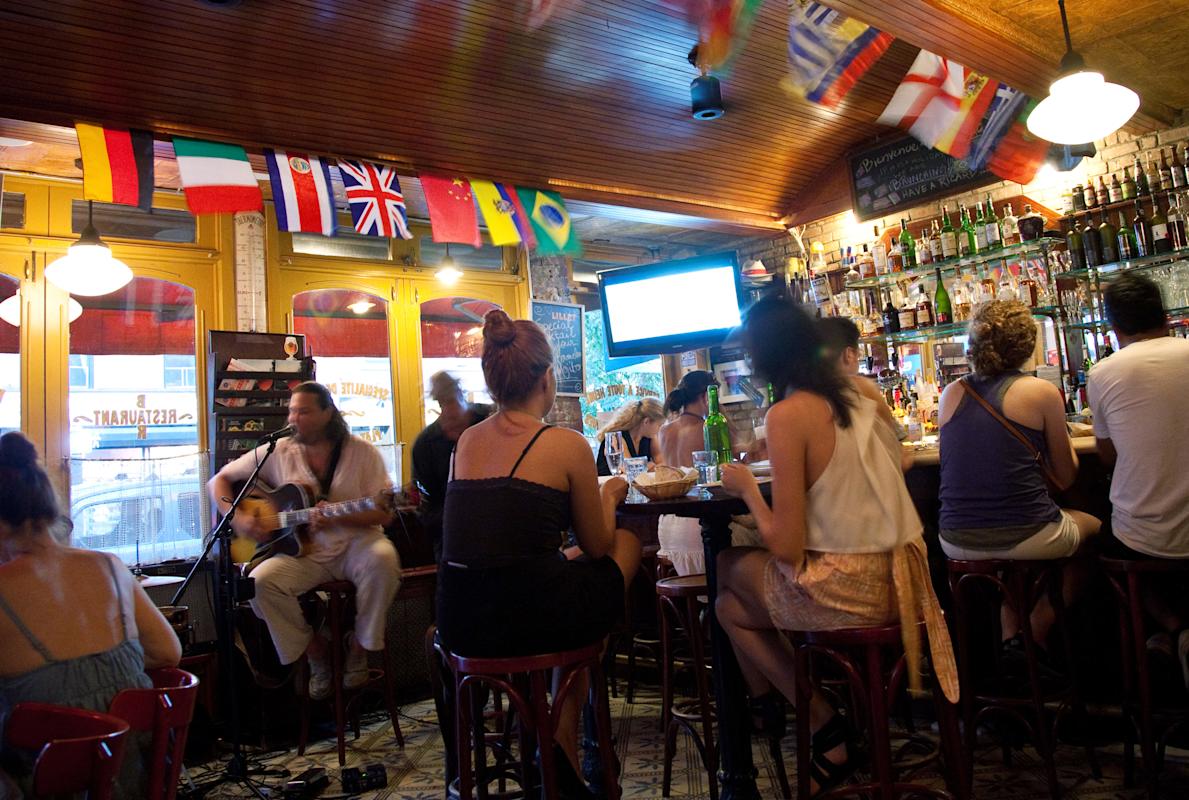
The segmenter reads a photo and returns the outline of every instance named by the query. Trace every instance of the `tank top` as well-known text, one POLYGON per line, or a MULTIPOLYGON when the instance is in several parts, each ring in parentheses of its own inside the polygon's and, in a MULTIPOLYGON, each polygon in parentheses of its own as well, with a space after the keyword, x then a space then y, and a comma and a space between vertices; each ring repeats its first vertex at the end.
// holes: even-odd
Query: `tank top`
POLYGON ((505 477, 451 480, 447 488, 443 521, 443 561, 449 566, 476 569, 502 567, 537 558, 557 558, 562 533, 571 526, 571 508, 569 492, 515 477, 515 473, 524 458, 540 437, 551 426, 545 425, 533 436, 516 461, 510 473, 505 477))
MULTIPOLYGON (((623 439, 628 457, 644 457, 652 459, 652 439, 648 437, 642 437, 638 445, 632 441, 630 433, 624 430, 623 439)), ((597 475, 602 476, 612 475, 606 457, 606 440, 604 439, 600 444, 596 459, 597 475)))
MULTIPOLYGON (((945 541, 964 548, 988 550, 1010 549, 1060 517, 1060 511, 1049 494, 1042 471, 1030 451, 979 404, 964 396, 956 411, 940 432, 940 535, 945 541)), ((1023 374, 1011 372, 991 378, 970 377, 969 385, 998 412, 1003 415, 1003 400, 1008 390, 1023 374)), ((1043 431, 1012 422, 1044 456, 1048 454, 1043 431)))
POLYGON ((878 418, 875 400, 858 396, 853 404, 850 427, 843 427, 835 420, 835 447, 826 467, 807 493, 807 550, 835 553, 889 553, 909 541, 921 537, 922 526, 907 489, 900 466, 900 445, 893 431, 878 418))

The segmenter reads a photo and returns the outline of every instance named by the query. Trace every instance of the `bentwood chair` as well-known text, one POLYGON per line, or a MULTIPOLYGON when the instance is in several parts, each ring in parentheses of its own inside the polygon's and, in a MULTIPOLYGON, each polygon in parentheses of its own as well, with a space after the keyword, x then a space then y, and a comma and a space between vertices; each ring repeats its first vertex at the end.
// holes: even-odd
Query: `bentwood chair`
POLYGON ((147 671, 154 684, 153 689, 127 689, 118 693, 108 709, 111 715, 127 722, 133 731, 152 732, 151 749, 146 754, 147 783, 145 796, 147 800, 172 800, 176 795, 189 727, 197 700, 199 681, 195 675, 173 667, 147 671))
POLYGON ((124 720, 102 713, 41 703, 20 703, 14 707, 5 730, 6 747, 38 752, 33 769, 32 793, 35 798, 85 793, 89 800, 109 800, 122 762, 129 725, 124 720))

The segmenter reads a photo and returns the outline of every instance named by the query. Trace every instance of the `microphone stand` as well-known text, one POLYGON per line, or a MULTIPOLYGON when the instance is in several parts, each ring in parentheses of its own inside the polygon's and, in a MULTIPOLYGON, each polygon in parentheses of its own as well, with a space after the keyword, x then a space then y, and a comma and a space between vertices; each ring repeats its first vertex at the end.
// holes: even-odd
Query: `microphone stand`
POLYGON ((228 731, 232 747, 232 755, 221 778, 212 785, 228 781, 243 785, 255 796, 263 800, 267 797, 249 777, 249 769, 240 738, 240 719, 235 665, 234 624, 235 609, 241 600, 250 600, 254 595, 254 579, 239 574, 231 559, 231 541, 234 535, 232 523, 236 510, 257 482, 261 470, 275 450, 279 437, 268 437, 266 451, 226 512, 215 526, 202 553, 173 597, 171 604, 178 605, 182 596, 191 583, 199 568, 207 559, 215 543, 219 542, 214 580, 216 633, 218 640, 218 657, 221 663, 220 671, 227 675, 228 731))

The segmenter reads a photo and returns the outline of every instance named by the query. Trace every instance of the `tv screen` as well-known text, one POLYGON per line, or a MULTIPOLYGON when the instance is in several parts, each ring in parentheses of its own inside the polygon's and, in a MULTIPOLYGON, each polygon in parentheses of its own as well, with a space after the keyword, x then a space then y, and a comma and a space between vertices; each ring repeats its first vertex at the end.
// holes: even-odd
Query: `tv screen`
POLYGON ((741 321, 740 309, 741 291, 739 271, 734 252, 630 267, 599 272, 598 279, 609 355, 613 357, 674 353, 719 344, 741 321))

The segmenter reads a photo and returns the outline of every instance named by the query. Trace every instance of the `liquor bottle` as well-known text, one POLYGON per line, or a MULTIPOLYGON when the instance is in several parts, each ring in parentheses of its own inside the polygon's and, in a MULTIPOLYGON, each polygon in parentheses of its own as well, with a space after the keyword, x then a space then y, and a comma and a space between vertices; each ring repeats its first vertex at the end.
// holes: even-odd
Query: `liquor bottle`
POLYGON ((1110 202, 1109 195, 1109 191, 1104 182, 1104 176, 1100 175, 1097 180, 1098 181, 1096 190, 1097 204, 1099 206, 1105 205, 1110 202))
POLYGON ((935 258, 934 251, 936 244, 936 240, 930 236, 929 229, 927 228, 922 231, 920 236, 917 240, 917 260, 919 264, 924 265, 932 264, 935 258))
POLYGON ((916 308, 906 297, 898 312, 899 327, 901 331, 912 330, 917 327, 916 308))
POLYGON ((1034 211, 1030 203, 1025 204, 1025 214, 1019 218, 1018 223, 1021 239, 1023 241, 1032 241, 1040 238, 1043 233, 1045 221, 1043 216, 1034 211))
POLYGON ((900 331, 898 311, 893 305, 890 296, 884 308, 884 325, 886 333, 895 333, 900 331))
POLYGON ((1159 201, 1153 198, 1153 212, 1150 223, 1152 253, 1159 254, 1171 252, 1173 248, 1172 240, 1169 234, 1167 217, 1161 212, 1159 201))
POLYGON ((1072 209, 1074 213, 1087 210, 1084 189, 1081 184, 1076 184, 1071 191, 1072 209))
POLYGON ((889 271, 888 254, 888 250, 881 237, 878 225, 874 226, 874 236, 872 246, 872 255, 875 271, 877 275, 885 274, 889 271))
POLYGON ((1165 157, 1165 152, 1161 148, 1160 153, 1159 173, 1160 181, 1160 189, 1166 191, 1173 189, 1171 167, 1165 157))
POLYGON ((1170 187, 1174 189, 1179 189, 1186 186, 1187 178, 1185 165, 1181 162, 1175 146, 1171 148, 1170 181, 1170 187))
POLYGON ((986 202, 985 227, 985 237, 988 249, 996 249, 1002 246, 1002 236, 1000 226, 1000 220, 995 214, 990 194, 988 194, 986 202))
POLYGON ((1134 159, 1134 171, 1137 196, 1147 196, 1151 194, 1150 184, 1145 170, 1137 153, 1134 159))
POLYGON ((1076 270, 1085 269, 1087 265, 1081 232, 1076 222, 1071 220, 1066 235, 1067 248, 1071 263, 1071 269, 1076 270))
POLYGON ((1119 224, 1117 230, 1117 260, 1124 261, 1135 258, 1139 255, 1138 248, 1133 230, 1126 220, 1124 213, 1121 209, 1118 213, 1119 224))
POLYGON ((917 291, 918 298, 916 306, 916 319, 918 327, 931 327, 934 325, 933 308, 932 303, 925 290, 924 281, 918 282, 917 291))
POLYGON ((1152 233, 1150 224, 1145 215, 1142 207, 1137 201, 1135 205, 1136 213, 1132 223, 1132 229, 1135 237, 1136 251, 1136 257, 1142 257, 1153 254, 1152 243, 1152 233))
POLYGON ((1108 191, 1109 203, 1115 203, 1123 201, 1122 186, 1118 178, 1117 173, 1113 173, 1111 177, 1111 182, 1108 191))
POLYGON ((892 243, 889 253, 889 269, 890 273, 898 273, 903 272, 904 265, 903 256, 903 249, 900 241, 897 237, 892 239, 892 243))
POLYGON ((1132 200, 1136 198, 1137 194, 1137 185, 1131 174, 1130 169, 1126 166, 1123 167, 1122 196, 1122 200, 1132 200))
POLYGON ((954 322, 952 305, 950 297, 943 281, 939 266, 935 271, 936 283, 933 306, 936 325, 945 325, 954 322))
POLYGON ((940 238, 942 255, 944 259, 956 258, 958 254, 958 246, 956 234, 948 211, 948 207, 943 205, 943 221, 940 238))
POLYGON ((1185 180, 1185 185, 1189 186, 1189 142, 1182 145, 1181 162, 1185 180))
POLYGON ((1086 263, 1088 267, 1095 267, 1104 263, 1102 257, 1102 249, 1100 244, 1100 240, 1097 228, 1092 225, 1090 215, 1087 214, 1085 224, 1081 232, 1086 263))
POLYGON ((1118 260, 1117 240, 1118 232, 1116 228, 1110 223, 1108 216, 1104 211, 1102 216, 1102 220, 1098 228, 1098 232, 1102 261, 1105 264, 1110 264, 1118 260))
POLYGON ((979 251, 977 243, 977 239, 974 224, 970 217, 969 211, 966 207, 962 207, 961 212, 961 229, 963 233, 959 240, 960 253, 964 256, 970 256, 977 255, 979 251))
POLYGON ((1085 208, 1090 209, 1095 207, 1098 205, 1097 194, 1092 179, 1088 179, 1083 190, 1084 202, 1085 208))
POLYGON ((1018 223, 1018 219, 1014 213, 1010 203, 1005 206, 1004 216, 1001 221, 1001 232, 1003 245, 1008 246, 1020 243, 1020 233, 1018 223))
POLYGON ((1172 241, 1173 249, 1178 250, 1188 247, 1185 213, 1181 205, 1175 199, 1170 199, 1169 209, 1167 214, 1169 231, 1169 235, 1172 241))
POLYGON ((731 462, 732 456, 730 441, 729 428, 726 417, 720 412, 719 407, 718 387, 712 384, 707 387, 708 407, 708 415, 704 423, 704 449, 717 452, 720 467, 731 462))
POLYGON ((905 220, 902 217, 901 222, 900 242, 903 261, 903 269, 910 270, 917 266, 917 260, 915 240, 908 228, 905 220))
POLYGON ((876 275, 874 260, 867 243, 863 243, 861 252, 858 258, 860 276, 863 278, 870 278, 876 275))
POLYGON ((981 253, 988 249, 988 245, 986 237, 986 220, 983 209, 982 202, 976 203, 977 211, 977 218, 973 219, 974 224, 977 248, 977 252, 981 253))

